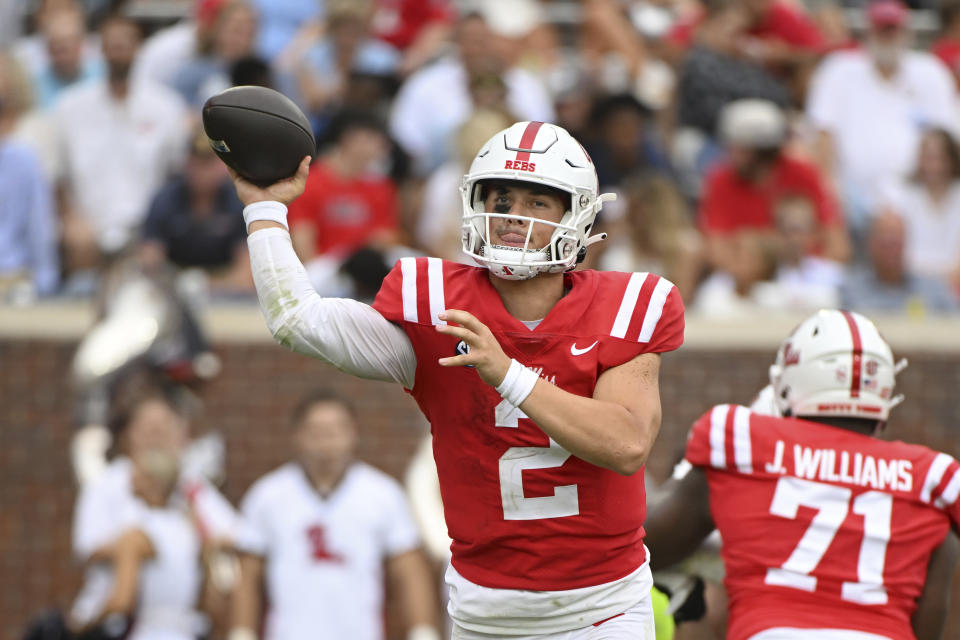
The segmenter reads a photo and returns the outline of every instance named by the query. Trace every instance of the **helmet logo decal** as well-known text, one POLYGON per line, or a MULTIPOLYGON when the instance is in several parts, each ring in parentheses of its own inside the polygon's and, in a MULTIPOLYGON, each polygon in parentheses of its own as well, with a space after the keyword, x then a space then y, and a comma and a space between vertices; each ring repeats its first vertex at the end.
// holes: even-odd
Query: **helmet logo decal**
POLYGON ((536 166, 534 162, 520 161, 516 161, 506 160, 504 169, 508 169, 532 172, 536 170, 536 166))

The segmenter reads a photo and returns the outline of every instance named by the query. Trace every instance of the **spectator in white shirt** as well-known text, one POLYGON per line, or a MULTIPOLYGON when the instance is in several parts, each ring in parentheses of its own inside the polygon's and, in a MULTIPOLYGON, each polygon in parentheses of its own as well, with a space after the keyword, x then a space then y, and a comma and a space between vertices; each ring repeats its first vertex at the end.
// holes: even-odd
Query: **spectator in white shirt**
POLYGON ((953 130, 960 116, 955 84, 949 70, 932 54, 907 49, 911 39, 908 10, 897 0, 877 0, 866 10, 870 25, 865 48, 841 51, 826 57, 811 81, 807 111, 817 132, 817 158, 825 173, 834 177, 840 197, 845 201, 849 223, 856 228, 865 227, 867 213, 876 209, 878 188, 885 182, 909 174, 924 127, 938 126, 953 130))
POLYGON ((100 27, 107 78, 69 89, 58 100, 55 113, 64 157, 64 184, 67 197, 63 213, 65 258, 69 270, 96 267, 101 253, 112 253, 129 244, 146 214, 151 196, 182 159, 188 133, 186 109, 181 99, 172 90, 148 80, 132 82, 129 74, 142 38, 138 24, 123 16, 112 16, 100 27))
POLYGON ((506 107, 518 120, 554 121, 554 109, 548 93, 539 79, 527 71, 510 66, 498 39, 481 16, 473 13, 461 19, 456 32, 457 53, 442 59, 414 73, 402 86, 395 100, 390 117, 390 131, 399 144, 415 161, 417 169, 424 175, 456 155, 451 141, 458 126, 468 119, 473 109, 469 88, 471 78, 477 74, 501 70, 507 90, 506 107))
POLYGON ((111 426, 119 431, 124 455, 114 460, 101 475, 81 489, 74 515, 73 546, 75 555, 86 567, 85 582, 71 613, 70 622, 75 632, 97 629, 110 638, 128 631, 130 640, 193 640, 208 630, 209 620, 199 609, 215 614, 218 607, 223 612, 227 597, 216 588, 227 586, 206 576, 207 561, 218 556, 231 543, 240 523, 235 511, 213 486, 199 478, 188 477, 181 469, 182 456, 187 439, 187 424, 175 395, 160 390, 140 388, 116 404, 111 426))
POLYGON ((952 284, 955 289, 960 290, 960 205, 960 147, 948 131, 938 128, 925 132, 920 146, 914 173, 910 179, 895 182, 887 186, 884 195, 884 207, 903 217, 906 228, 905 260, 909 270, 917 275, 936 278, 952 284))
POLYGON ((241 576, 234 598, 232 640, 255 640, 261 625, 261 590, 264 585, 268 604, 264 637, 271 640, 379 640, 384 637, 383 617, 384 579, 399 598, 409 640, 439 640, 435 626, 437 599, 433 578, 420 548, 418 533, 400 485, 389 476, 352 458, 357 442, 357 420, 352 408, 344 399, 325 391, 306 397, 293 411, 291 421, 296 458, 258 480, 249 490, 242 503, 241 576))

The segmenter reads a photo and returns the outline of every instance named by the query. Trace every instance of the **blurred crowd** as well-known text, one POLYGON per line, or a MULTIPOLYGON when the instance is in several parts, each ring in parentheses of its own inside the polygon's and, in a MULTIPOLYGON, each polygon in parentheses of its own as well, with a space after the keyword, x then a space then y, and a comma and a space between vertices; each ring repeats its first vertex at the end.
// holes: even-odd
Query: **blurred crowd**
POLYGON ((200 107, 208 97, 232 85, 268 85, 292 97, 309 116, 319 145, 305 194, 290 208, 291 237, 318 290, 325 295, 371 299, 395 258, 418 253, 465 261, 460 251, 460 180, 482 141, 516 120, 555 121, 581 140, 597 167, 601 189, 619 194, 597 220, 610 239, 591 248, 584 267, 660 273, 675 282, 692 312, 734 317, 762 310, 804 311, 826 306, 915 315, 957 312, 960 289, 960 0, 873 0, 352 0, 7 0, 0 7, 0 302, 29 305, 46 296, 91 297, 119 257, 134 258, 144 272, 172 280, 183 271, 197 276, 208 299, 245 300, 254 296, 240 208, 225 168, 210 148, 200 126, 200 107))

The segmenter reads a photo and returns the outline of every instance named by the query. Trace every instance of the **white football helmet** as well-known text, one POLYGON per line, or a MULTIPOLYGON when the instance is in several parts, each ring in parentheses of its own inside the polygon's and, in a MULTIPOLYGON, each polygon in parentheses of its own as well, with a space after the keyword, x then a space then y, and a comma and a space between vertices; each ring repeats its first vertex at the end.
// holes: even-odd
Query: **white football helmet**
POLYGON ((462 181, 461 192, 463 206, 462 245, 464 252, 499 277, 516 280, 529 279, 541 273, 554 273, 572 270, 583 257, 587 246, 604 238, 606 234, 590 235, 594 221, 604 202, 615 199, 615 194, 598 195, 598 179, 592 160, 580 144, 564 129, 553 124, 537 122, 519 122, 493 136, 480 150, 462 181), (549 186, 570 194, 571 205, 558 224, 526 216, 485 211, 480 182, 492 179, 524 181, 549 186), (527 224, 527 237, 523 248, 490 244, 491 219, 506 218, 522 220, 527 224), (549 242, 545 247, 529 247, 534 222, 555 227, 549 242))
POLYGON ((774 390, 777 407, 782 415, 809 417, 847 417, 886 421, 891 409, 903 400, 903 395, 894 396, 895 376, 907 365, 905 360, 895 363, 889 346, 869 319, 857 313, 837 310, 821 310, 802 323, 781 345, 774 365, 770 366, 770 380, 774 390))

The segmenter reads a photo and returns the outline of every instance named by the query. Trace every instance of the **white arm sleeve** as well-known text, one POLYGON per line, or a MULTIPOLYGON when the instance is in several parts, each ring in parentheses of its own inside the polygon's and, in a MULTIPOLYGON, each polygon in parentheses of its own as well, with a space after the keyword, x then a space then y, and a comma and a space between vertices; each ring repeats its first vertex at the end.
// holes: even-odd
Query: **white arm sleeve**
POLYGON ((296 352, 322 360, 345 372, 359 377, 383 381, 395 381, 409 389, 414 386, 416 358, 411 342, 403 330, 386 319, 370 306, 354 300, 321 297, 311 286, 306 271, 294 252, 288 231, 277 228, 255 231, 248 238, 251 267, 261 307, 271 334, 281 344, 296 352))

